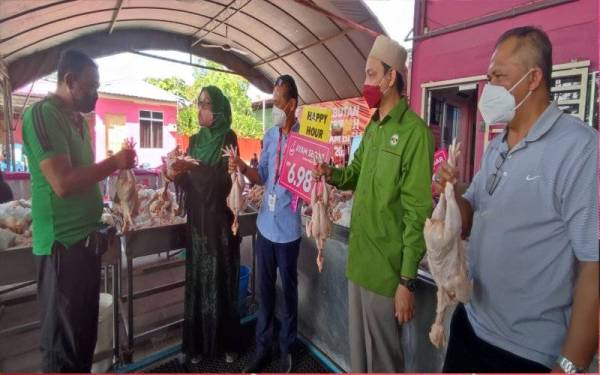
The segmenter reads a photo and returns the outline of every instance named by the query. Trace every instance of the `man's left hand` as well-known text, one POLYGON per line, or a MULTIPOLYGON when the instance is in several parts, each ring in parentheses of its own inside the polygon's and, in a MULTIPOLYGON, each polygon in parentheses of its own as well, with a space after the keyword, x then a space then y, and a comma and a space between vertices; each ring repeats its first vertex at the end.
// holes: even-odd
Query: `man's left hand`
POLYGON ((394 299, 395 309, 395 316, 400 324, 408 323, 414 316, 415 310, 415 301, 414 294, 410 291, 403 285, 399 284, 396 291, 394 299))

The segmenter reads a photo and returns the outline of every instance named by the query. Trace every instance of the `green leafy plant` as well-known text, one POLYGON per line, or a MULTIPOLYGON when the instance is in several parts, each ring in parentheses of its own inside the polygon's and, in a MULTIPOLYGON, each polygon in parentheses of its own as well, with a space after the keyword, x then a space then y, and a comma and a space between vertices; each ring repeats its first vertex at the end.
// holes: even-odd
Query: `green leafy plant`
MULTIPOLYGON (((178 110, 177 127, 179 133, 188 136, 192 135, 198 131, 199 127, 197 115, 196 100, 202 88, 211 85, 220 88, 231 103, 232 111, 232 127, 239 137, 260 139, 263 135, 262 124, 259 120, 253 117, 251 100, 247 93, 249 86, 249 82, 241 76, 207 69, 194 69, 194 82, 189 86, 181 78, 172 77, 163 79, 147 78, 145 81, 174 94, 185 100, 190 105, 185 105, 178 110)), ((222 69, 224 67, 214 62, 208 61, 203 65, 222 69)))

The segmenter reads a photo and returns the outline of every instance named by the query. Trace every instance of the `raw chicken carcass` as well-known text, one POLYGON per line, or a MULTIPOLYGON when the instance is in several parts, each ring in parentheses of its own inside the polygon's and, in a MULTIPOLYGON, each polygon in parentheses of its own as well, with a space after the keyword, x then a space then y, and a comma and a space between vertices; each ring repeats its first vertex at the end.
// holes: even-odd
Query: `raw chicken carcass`
MULTIPOLYGON (((123 217, 123 226, 121 229, 121 233, 126 233, 135 227, 134 222, 134 218, 138 215, 139 206, 138 189, 137 189, 135 176, 132 170, 127 169, 125 170, 120 170, 118 176, 116 184, 116 196, 114 200, 119 206, 123 217)), ((128 139, 123 144, 123 149, 132 149, 136 146, 132 139, 128 139)))
POLYGON ((311 202, 312 214, 310 220, 307 221, 306 226, 306 231, 308 238, 313 237, 316 241, 318 253, 316 261, 319 272, 321 272, 323 268, 325 243, 331 233, 332 227, 332 223, 329 217, 328 209, 329 201, 329 188, 325 181, 325 176, 321 176, 321 181, 314 181, 311 194, 311 202), (318 194, 319 187, 321 187, 322 193, 318 194))
MULTIPOLYGON (((245 179, 239 168, 238 168, 230 174, 232 182, 232 187, 229 195, 227 198, 227 204, 233 213, 234 215, 234 220, 232 227, 233 234, 236 235, 239 228, 239 213, 247 208, 247 203, 243 195, 243 193, 245 186, 245 179)), ((223 149, 223 157, 236 158, 238 154, 237 147, 228 146, 223 149)))
POLYGON ((15 246, 18 236, 17 234, 11 231, 6 229, 0 228, 0 250, 4 250, 12 247, 15 246))
POLYGON ((156 192, 155 196, 151 200, 149 207, 149 211, 151 216, 157 218, 161 223, 164 222, 168 223, 173 221, 176 215, 178 210, 178 206, 175 202, 175 194, 168 190, 169 183, 168 180, 165 184, 164 188, 156 192))
MULTIPOLYGON (((431 343, 438 348, 444 344, 445 338, 443 322, 447 308, 459 302, 467 303, 470 297, 472 289, 471 281, 469 281, 465 246, 461 238, 462 221, 460 211, 454 195, 454 187, 452 183, 448 182, 430 219, 425 220, 424 234, 427 250, 427 259, 430 271, 437 286, 437 300, 436 317, 429 334, 431 343)), ((449 148, 448 164, 452 167, 456 166, 456 160, 460 153, 459 148, 455 140, 449 148)))
POLYGON ((179 149, 178 145, 174 150, 168 153, 166 159, 166 175, 167 179, 172 181, 178 174, 186 172, 199 165, 198 161, 189 156, 185 156, 179 149))
POLYGON ((258 185, 254 185, 250 190, 247 196, 247 200, 250 205, 258 211, 260 211, 264 195, 264 186, 258 185))
POLYGON ((8 229, 18 234, 22 234, 29 230, 32 220, 31 210, 30 205, 24 203, 28 201, 11 201, 0 205, 0 226, 8 229))

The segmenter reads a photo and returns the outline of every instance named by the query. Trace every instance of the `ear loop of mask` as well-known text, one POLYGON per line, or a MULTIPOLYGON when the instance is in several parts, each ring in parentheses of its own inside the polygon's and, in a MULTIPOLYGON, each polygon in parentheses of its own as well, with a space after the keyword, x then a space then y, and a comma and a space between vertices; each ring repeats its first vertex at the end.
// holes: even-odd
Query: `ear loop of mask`
MULTIPOLYGON (((512 86, 510 90, 508 90, 510 94, 511 93, 512 95, 512 90, 520 84, 534 69, 532 67, 519 81, 512 86)), ((529 97, 532 93, 532 92, 533 91, 529 90, 527 95, 520 101, 520 103, 515 106, 514 111, 516 111, 529 97)))
MULTIPOLYGON (((386 88, 387 89, 380 91, 382 92, 382 98, 385 95, 390 88, 389 83, 386 88)), ((391 72, 392 68, 391 67, 388 71, 389 74, 390 72, 390 82, 391 80, 391 72)), ((380 82, 379 85, 380 86, 382 81, 385 79, 385 74, 384 76, 380 82)), ((381 86, 380 89, 381 90, 381 86)))

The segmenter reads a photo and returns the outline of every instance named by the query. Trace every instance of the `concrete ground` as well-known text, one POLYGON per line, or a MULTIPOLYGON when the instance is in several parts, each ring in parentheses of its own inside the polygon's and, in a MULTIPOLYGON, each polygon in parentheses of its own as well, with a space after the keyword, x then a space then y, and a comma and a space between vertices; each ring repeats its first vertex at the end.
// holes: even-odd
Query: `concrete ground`
MULTIPOLYGON (((9 373, 40 372, 39 329, 37 326, 23 332, 6 334, 0 336, 0 373, 9 373)), ((134 300, 134 332, 139 333, 156 328, 183 318, 183 287, 134 300)), ((134 290, 139 291, 183 280, 185 275, 183 260, 176 257, 167 260, 166 253, 134 259, 134 290), (152 271, 153 266, 169 264, 168 268, 152 271)), ((35 297, 36 289, 33 285, 14 292, 0 295, 0 331, 38 320, 38 305, 35 297)), ((133 361, 139 360, 154 352, 179 344, 181 340, 181 327, 175 327, 154 335, 140 342, 136 342, 133 361)), ((248 236, 242 243, 241 250, 242 264, 251 266, 251 242, 248 236)), ((121 323, 121 347, 125 348, 125 332, 121 323)), ((123 282, 123 292, 127 293, 126 284, 123 282)), ((121 304, 122 311, 126 311, 125 304, 121 304)), ((7 288, 3 285, 0 291, 7 288)))
MULTIPOLYGON (((155 295, 137 299, 134 304, 134 331, 138 333, 156 328, 183 318, 183 288, 178 288, 155 295)), ((4 334, 0 336, 0 373, 10 373, 39 372, 40 356, 38 347, 39 335, 39 328, 34 328, 15 334, 4 334)), ((134 286, 137 291, 183 280, 185 272, 183 262, 176 257, 169 259, 164 253, 136 259, 134 263, 134 286), (161 267, 153 272, 152 269, 169 263, 169 267, 161 267)), ((30 323, 38 319, 38 307, 35 295, 35 284, 17 291, 6 294, 0 294, 0 331, 19 325, 30 323), (17 305, 14 301, 21 301, 17 305)), ((180 343, 181 327, 175 327, 136 343, 132 361, 138 361, 153 353, 180 343)), ((251 241, 247 236, 242 243, 241 250, 242 264, 251 266, 251 241)), ((589 372, 598 374, 598 357, 596 355, 589 372)), ((121 347, 125 348, 125 333, 121 323, 121 347)), ((0 291, 4 290, 7 286, 1 286, 0 291)), ((121 308, 124 312, 125 305, 121 304, 121 308)), ((126 294, 126 287, 124 283, 124 291, 126 294)))

